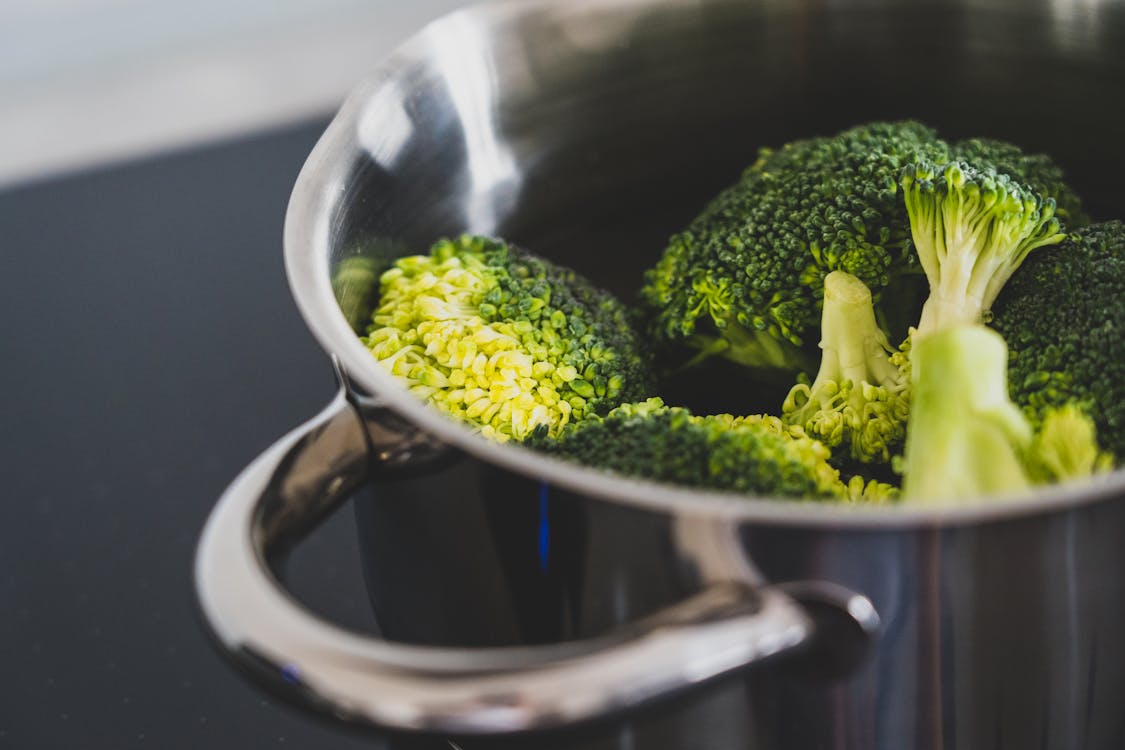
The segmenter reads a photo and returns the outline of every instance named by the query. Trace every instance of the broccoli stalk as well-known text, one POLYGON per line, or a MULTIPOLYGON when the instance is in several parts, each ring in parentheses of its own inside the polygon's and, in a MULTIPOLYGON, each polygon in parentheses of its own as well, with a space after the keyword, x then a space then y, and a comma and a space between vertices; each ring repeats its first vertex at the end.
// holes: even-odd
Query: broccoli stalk
POLYGON ((853 458, 864 463, 889 460, 893 449, 903 440, 909 407, 908 380, 901 367, 893 363, 886 336, 876 323, 870 290, 857 278, 842 271, 835 271, 825 276, 821 334, 822 361, 813 384, 799 383, 791 389, 782 407, 784 422, 802 427, 806 433, 832 447, 846 443, 853 458))
POLYGON ((959 324, 981 322, 1007 280, 1033 249, 1060 242, 1064 236, 1055 217, 1055 199, 1042 197, 1008 176, 989 169, 981 170, 960 161, 938 166, 923 160, 904 168, 900 179, 917 256, 930 284, 930 295, 924 304, 915 336, 922 336, 959 324))
POLYGON ((1025 462, 1033 439, 1032 428, 1019 409, 1007 397, 1007 346, 998 334, 980 325, 954 326, 913 341, 912 402, 905 447, 903 497, 907 503, 927 503, 975 500, 984 495, 1019 492, 1028 489, 1033 483, 1025 462))

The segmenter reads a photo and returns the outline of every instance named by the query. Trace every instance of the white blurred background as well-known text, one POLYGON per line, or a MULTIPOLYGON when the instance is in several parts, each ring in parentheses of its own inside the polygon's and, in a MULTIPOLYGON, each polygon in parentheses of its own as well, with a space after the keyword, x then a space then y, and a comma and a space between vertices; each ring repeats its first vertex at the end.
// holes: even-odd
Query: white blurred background
POLYGON ((398 43, 428 21, 468 1, 457 0, 0 0, 0 187, 115 160, 151 153, 332 112, 356 81, 398 43))

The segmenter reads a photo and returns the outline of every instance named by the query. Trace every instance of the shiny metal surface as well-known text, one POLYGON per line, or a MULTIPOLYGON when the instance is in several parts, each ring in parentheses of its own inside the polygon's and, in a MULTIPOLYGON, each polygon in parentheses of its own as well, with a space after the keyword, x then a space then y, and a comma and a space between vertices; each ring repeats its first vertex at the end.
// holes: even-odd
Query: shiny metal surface
MULTIPOLYGON (((744 522, 733 524, 743 551, 761 574, 815 613, 808 580, 862 593, 879 620, 876 640, 853 648, 832 622, 817 621, 829 647, 702 691, 691 705, 647 713, 615 724, 616 733, 513 745, 458 739, 465 750, 568 748, 598 750, 706 748, 710 750, 937 750, 984 748, 988 750, 1114 750, 1125 746, 1125 603, 1125 503, 1110 501, 1033 516, 944 527, 837 529, 744 522)), ((487 647, 511 643, 567 641, 602 634, 688 596, 702 584, 707 574, 688 560, 718 559, 681 550, 683 517, 600 501, 559 487, 550 489, 551 557, 541 568, 536 540, 541 485, 463 455, 441 473, 395 487, 373 487, 357 512, 372 602, 385 636, 405 641, 487 647)))
MULTIPOLYGON (((500 734, 565 726, 637 707, 806 645, 812 633, 812 623, 792 599, 780 591, 749 585, 760 580, 740 558, 745 581, 712 569, 698 592, 612 632, 568 643, 494 649, 437 648, 397 643, 356 635, 323 622, 293 601, 276 581, 268 563, 362 482, 403 464, 413 470, 432 464, 427 445, 413 430, 399 434, 399 449, 373 447, 371 435, 389 436, 385 411, 375 403, 353 404, 345 390, 323 413, 279 441, 242 473, 220 500, 203 531, 194 575, 203 617, 219 645, 236 665, 294 702, 357 723, 401 730, 472 734, 500 734)), ((716 533, 686 533, 695 543, 694 558, 706 556, 716 533)), ((684 519, 680 525, 708 531, 698 519, 684 519)))
MULTIPOLYGON (((403 641, 485 647, 594 638, 690 597, 715 579, 739 580, 755 569, 771 583, 810 581, 863 593, 881 622, 878 639, 856 672, 842 676, 777 665, 701 693, 694 703, 628 720, 582 748, 683 747, 786 750, 1119 750, 1125 746, 1125 476, 955 510, 849 509, 729 497, 613 479, 480 439, 415 401, 372 362, 338 310, 331 285, 333 267, 349 255, 422 249, 442 234, 492 231, 573 267, 627 297, 666 239, 751 160, 757 148, 880 118, 916 117, 948 137, 991 135, 1055 155, 1097 218, 1121 217, 1125 147, 1119 146, 1125 84, 1125 3, 1114 0, 983 0, 788 2, 721 0, 534 0, 491 5, 453 15, 428 28, 389 59, 349 100, 310 158, 294 190, 285 229, 286 261, 295 298, 314 333, 364 390, 379 394, 407 421, 455 450, 440 471, 375 492, 359 508, 373 604, 388 637, 403 641), (531 541, 541 520, 532 509, 550 506, 550 559, 531 541), (442 542, 456 538, 471 552, 461 556, 442 542)), ((498 745, 459 738, 465 750, 498 745)))

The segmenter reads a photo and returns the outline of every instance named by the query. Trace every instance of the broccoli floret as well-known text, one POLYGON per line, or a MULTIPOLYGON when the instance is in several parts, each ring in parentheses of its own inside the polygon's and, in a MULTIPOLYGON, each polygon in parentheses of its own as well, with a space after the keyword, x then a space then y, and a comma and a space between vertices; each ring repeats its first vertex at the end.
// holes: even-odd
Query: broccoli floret
POLYGON ((834 271, 825 278, 821 331, 822 357, 820 367, 812 384, 800 383, 791 390, 782 406, 784 422, 801 426, 807 434, 834 448, 842 443, 846 445, 852 458, 862 463, 887 462, 904 438, 906 421, 909 410, 908 375, 892 359, 893 350, 876 322, 870 290, 857 278, 843 271, 834 271))
POLYGON ((873 479, 868 479, 858 475, 853 475, 845 485, 845 494, 842 498, 849 502, 873 505, 883 505, 897 502, 900 498, 901 492, 899 487, 873 479))
POLYGON ((981 322, 1007 280, 1033 249, 1060 242, 1065 237, 1055 216, 1055 201, 1035 193, 1009 176, 987 167, 976 167, 964 162, 939 163, 920 161, 903 169, 901 182, 917 257, 931 286, 914 337, 925 336, 950 326, 981 322))
POLYGON ((620 403, 650 396, 651 367, 644 346, 630 327, 627 309, 610 294, 575 273, 494 238, 465 236, 437 242, 428 255, 401 258, 380 278, 380 299, 364 342, 386 369, 404 380, 413 393, 498 440, 523 439, 540 425, 554 435, 567 423, 605 413, 620 403))
POLYGON ((1044 414, 1039 432, 1035 436, 1031 448, 1031 463, 1030 470, 1033 478, 1040 483, 1060 482, 1088 477, 1101 472, 1112 470, 1114 462, 1113 456, 1099 449, 1095 424, 1076 404, 1071 403, 1060 407, 1049 408, 1044 414))
POLYGON ((1048 409, 1073 404, 1094 420, 1102 447, 1114 454, 1119 462, 1125 459, 1125 304, 1125 223, 1114 221, 1089 226, 1068 237, 1062 244, 1033 254, 1010 281, 995 303, 991 324, 1006 338, 1010 352, 1009 375, 1011 396, 1035 425, 1041 424, 1048 409))
MULTIPOLYGON (((885 290, 909 298, 910 283, 891 284, 922 271, 914 246, 920 233, 929 246, 921 260, 945 250, 931 248, 945 239, 935 221, 960 220, 967 222, 963 235, 985 234, 982 253, 1010 255, 1013 269, 1029 248, 1018 239, 1021 231, 1044 240, 1057 230, 1056 218, 1078 227, 1086 221, 1078 196, 1063 181, 1061 169, 1046 155, 1028 154, 1013 144, 991 139, 968 139, 949 145, 923 124, 908 121, 866 124, 832 136, 792 142, 777 150, 765 149, 737 183, 718 195, 685 231, 673 236, 656 266, 648 271, 642 296, 655 340, 667 348, 678 343, 699 351, 693 361, 715 354, 754 368, 790 371, 809 370, 808 335, 819 317, 823 277, 837 269, 856 275, 872 292, 878 304, 885 290), (1000 221, 980 232, 978 225, 989 212, 1000 221), (948 176, 965 182, 948 191, 946 168, 956 168, 948 176), (973 201, 982 204, 969 216, 956 213, 973 201), (1021 226, 1038 210, 1042 227, 1021 226), (965 206, 951 204, 950 196, 965 199, 965 206), (911 189, 915 196, 903 200, 903 187, 911 189), (932 210, 924 205, 930 199, 941 204, 932 210)), ((1005 270, 980 268, 977 276, 996 276, 991 290, 966 289, 964 293, 993 292, 1003 284, 1005 270)), ((894 324, 899 309, 876 310, 894 324)), ((956 286, 952 272, 943 276, 945 286, 956 286)), ((960 235, 950 234, 949 242, 960 241, 960 235)), ((957 299, 942 304, 957 307, 957 299)))
POLYGON ((1038 436, 1019 408, 1009 398, 1007 386, 1008 350, 1000 334, 982 325, 954 325, 913 341, 912 402, 905 443, 903 497, 909 503, 975 500, 985 495, 1019 493, 1038 483, 1087 477, 1106 468, 1107 462, 1098 449, 1092 424, 1077 410, 1061 410, 1047 417, 1038 436))
POLYGON ((985 165, 1016 180, 1038 195, 1053 199, 1056 204, 1055 216, 1070 229, 1076 229, 1089 223, 1089 219, 1082 207, 1080 197, 1065 182, 1061 168, 1047 155, 1027 153, 1016 145, 995 139, 975 138, 956 142, 953 146, 955 159, 979 166, 985 165))
POLYGON ((793 142, 776 151, 765 149, 737 183, 717 196, 684 232, 674 235, 657 265, 647 273, 641 299, 651 318, 654 339, 667 345, 680 343, 754 367, 794 371, 811 369, 809 353, 804 350, 819 319, 824 277, 838 269, 858 277, 876 296, 897 275, 917 271, 898 177, 904 165, 923 160, 942 162, 952 158, 948 147, 932 130, 916 122, 870 123, 832 136, 793 142))
POLYGON ((829 462, 829 448, 775 417, 760 415, 741 417, 726 415, 695 416, 685 408, 665 406, 658 397, 639 404, 623 404, 604 417, 569 425, 556 440, 539 432, 527 444, 539 450, 624 475, 677 484, 763 496, 845 501, 885 502, 895 497, 895 488, 857 478, 846 485, 829 462))

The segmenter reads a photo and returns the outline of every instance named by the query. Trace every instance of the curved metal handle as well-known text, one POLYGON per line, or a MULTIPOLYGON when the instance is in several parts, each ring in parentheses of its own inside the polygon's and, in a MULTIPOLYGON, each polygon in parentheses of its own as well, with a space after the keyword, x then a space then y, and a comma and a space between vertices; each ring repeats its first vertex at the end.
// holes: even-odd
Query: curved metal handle
POLYGON ((632 708, 801 645, 809 638, 813 626, 800 607, 779 591, 719 580, 692 598, 603 637, 546 646, 479 649, 419 647, 380 640, 343 630, 323 621, 294 601, 271 574, 267 559, 331 509, 376 468, 390 464, 410 465, 435 453, 417 433, 386 431, 385 415, 360 414, 343 391, 326 410, 270 447, 231 484, 206 522, 195 560, 195 583, 202 614, 218 645, 237 665, 286 698, 349 721, 391 729, 460 734, 498 734, 563 726, 632 708))

